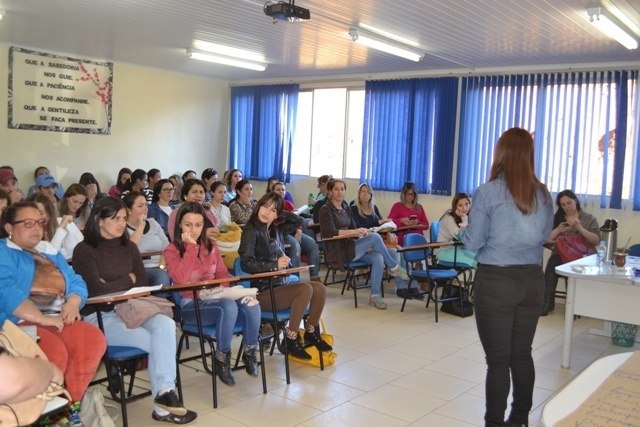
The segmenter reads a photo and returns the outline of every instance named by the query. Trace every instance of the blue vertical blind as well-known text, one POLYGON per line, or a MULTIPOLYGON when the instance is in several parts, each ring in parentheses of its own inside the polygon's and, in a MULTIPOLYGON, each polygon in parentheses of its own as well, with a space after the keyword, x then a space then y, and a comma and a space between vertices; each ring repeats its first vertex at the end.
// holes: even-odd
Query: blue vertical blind
POLYGON ((275 85, 232 87, 231 92, 230 160, 230 167, 234 167, 242 170, 245 177, 252 179, 266 180, 272 176, 277 176, 288 182, 290 177, 291 153, 292 142, 295 130, 299 85, 295 84, 275 85))
POLYGON ((605 207, 608 199, 610 208, 620 208, 623 197, 629 197, 632 184, 633 156, 638 145, 637 119, 638 71, 562 73, 527 75, 464 77, 462 83, 457 179, 457 190, 471 193, 488 177, 494 146, 503 131, 514 126, 526 128, 533 133, 535 142, 535 164, 537 176, 554 192, 569 188, 580 194, 599 195, 601 207, 605 207), (629 123, 628 116, 637 118, 629 123))
POLYGON ((414 181, 421 192, 451 195, 457 95, 457 77, 433 78, 378 81, 367 81, 365 88, 365 109, 362 150, 361 180, 369 183, 376 189, 398 191, 406 181, 414 181))

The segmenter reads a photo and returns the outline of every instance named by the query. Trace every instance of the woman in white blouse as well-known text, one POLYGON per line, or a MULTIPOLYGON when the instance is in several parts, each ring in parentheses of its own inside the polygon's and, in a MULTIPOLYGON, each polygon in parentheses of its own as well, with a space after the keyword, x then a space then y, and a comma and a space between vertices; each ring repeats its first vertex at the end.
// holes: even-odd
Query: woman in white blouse
POLYGON ((48 197, 41 193, 35 193, 28 197, 28 200, 35 202, 43 219, 47 221, 44 232, 44 239, 50 242, 55 249, 59 252, 68 260, 72 257, 75 246, 84 240, 84 236, 73 220, 73 215, 65 215, 56 219, 55 209, 54 205, 48 197))
MULTIPOLYGON (((152 252, 158 252, 163 251, 165 247, 169 245, 169 241, 162 228, 153 218, 147 218, 148 208, 145 194, 140 192, 133 191, 126 194, 123 199, 127 212, 127 224, 126 228, 130 240, 136 244, 141 254, 152 252)), ((167 285, 170 284, 170 279, 166 270, 162 255, 155 255, 148 258, 142 258, 147 276, 149 286, 153 286, 161 284, 167 285)))
POLYGON ((226 185, 221 181, 215 181, 210 187, 212 198, 210 201, 210 208, 214 215, 218 221, 218 226, 220 227, 231 222, 232 221, 229 207, 223 204, 225 200, 226 190, 226 185))

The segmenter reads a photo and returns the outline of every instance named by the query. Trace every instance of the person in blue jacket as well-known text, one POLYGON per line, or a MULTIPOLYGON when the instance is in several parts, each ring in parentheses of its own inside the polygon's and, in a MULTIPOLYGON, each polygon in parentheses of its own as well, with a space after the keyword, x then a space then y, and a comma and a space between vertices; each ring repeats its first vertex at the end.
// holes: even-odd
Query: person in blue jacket
POLYGON ((0 245, 0 326, 8 319, 15 323, 35 325, 40 346, 49 359, 64 373, 65 384, 74 400, 80 400, 94 375, 106 348, 106 339, 98 328, 81 320, 80 310, 86 302, 88 292, 84 280, 74 272, 65 259, 49 242, 43 240, 43 227, 46 222, 34 202, 23 201, 12 205, 3 212, 0 245), (44 282, 51 289, 56 288, 58 292, 33 294, 44 282))

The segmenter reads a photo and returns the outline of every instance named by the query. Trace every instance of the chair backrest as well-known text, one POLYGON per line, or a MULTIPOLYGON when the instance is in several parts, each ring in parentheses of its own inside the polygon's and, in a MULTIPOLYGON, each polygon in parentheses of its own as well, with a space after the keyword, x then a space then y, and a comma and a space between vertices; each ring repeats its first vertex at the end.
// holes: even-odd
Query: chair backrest
MULTIPOLYGON (((410 250, 403 253, 406 262, 411 263, 420 261, 424 260, 429 253, 429 250, 423 249, 419 249, 415 250, 410 250)), ((407 247, 421 245, 428 243, 426 238, 423 234, 412 233, 405 235, 404 240, 404 246, 407 247)))
POLYGON ((439 231, 440 224, 439 220, 436 220, 430 223, 430 242, 434 243, 437 242, 439 231))
POLYGON ((639 244, 635 244, 630 246, 629 249, 629 255, 631 256, 635 256, 640 257, 640 242, 639 244))
MULTIPOLYGON (((234 262, 233 267, 233 275, 238 276, 249 275, 242 269, 241 265, 241 261, 240 257, 237 257, 234 262)), ((243 281, 238 281, 237 284, 241 285, 246 288, 250 288, 251 284, 249 280, 241 280, 243 281)))

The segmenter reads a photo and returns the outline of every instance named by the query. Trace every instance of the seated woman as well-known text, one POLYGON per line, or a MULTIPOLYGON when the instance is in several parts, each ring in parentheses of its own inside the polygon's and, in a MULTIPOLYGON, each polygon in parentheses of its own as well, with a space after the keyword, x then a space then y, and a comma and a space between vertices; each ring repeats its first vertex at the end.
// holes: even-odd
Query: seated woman
POLYGON ((415 227, 413 229, 397 231, 398 243, 402 246, 405 234, 416 233, 423 234, 423 231, 429 228, 429 223, 425 212, 423 208, 418 202, 418 193, 416 185, 412 182, 406 182, 401 189, 400 202, 396 202, 392 207, 388 216, 399 227, 415 227))
POLYGON ((223 204, 225 199, 226 191, 226 185, 221 181, 215 181, 210 188, 212 196, 210 202, 211 210, 216 218, 218 226, 222 226, 231 222, 232 222, 231 213, 228 206, 223 204))
POLYGON ((2 220, 3 228, 0 233, 0 272, 0 326, 7 318, 15 323, 21 320, 37 326, 37 334, 40 338, 39 345, 47 356, 64 374, 65 384, 73 399, 80 400, 94 375, 106 348, 105 338, 98 328, 81 320, 80 311, 87 299, 87 288, 83 279, 74 272, 63 256, 46 241, 42 241, 45 222, 34 202, 23 201, 14 204, 5 210, 2 220), (31 291, 45 285, 50 288, 64 289, 63 294, 51 297, 37 296, 30 297, 31 291))
MULTIPOLYGON (((387 218, 383 218, 374 202, 372 189, 368 184, 364 183, 359 186, 357 198, 351 204, 352 215, 355 223, 356 228, 363 228, 370 229, 391 221, 387 218)), ((401 273, 395 277, 396 295, 401 298, 416 299, 423 300, 423 295, 417 287, 418 283, 416 282, 414 287, 407 290, 407 286, 409 282, 408 277, 405 270, 401 266, 401 273)), ((394 233, 388 232, 381 235, 389 253, 400 265, 404 262, 397 251, 398 241, 397 237, 394 233)))
MULTIPOLYGON (((159 224, 152 218, 147 218, 148 206, 146 203, 146 197, 143 193, 137 192, 130 192, 124 196, 123 201, 127 211, 127 224, 126 228, 130 240, 137 245, 138 249, 141 253, 162 251, 169 245, 169 241, 159 224)), ((155 255, 143 260, 149 286, 154 286, 162 284, 169 285, 170 281, 162 255, 155 255)))
POLYGON ((80 184, 85 187, 87 194, 87 202, 84 209, 85 211, 83 214, 85 219, 85 223, 96 201, 101 198, 107 196, 106 194, 101 192, 100 186, 98 182, 93 174, 89 172, 85 172, 80 176, 79 183, 80 184))
MULTIPOLYGON (((38 191, 37 178, 41 175, 50 174, 49 168, 45 166, 38 166, 34 171, 34 185, 30 186, 27 192, 27 196, 31 195, 38 191)), ((61 183, 56 183, 55 194, 56 199, 60 200, 63 196, 64 192, 64 188, 61 183)))
POLYGON ((86 210, 88 195, 85 187, 80 184, 71 184, 66 190, 62 198, 58 204, 58 213, 60 217, 71 216, 73 221, 80 230, 83 230, 87 217, 86 210))
MULTIPOLYGON (((279 183, 285 184, 278 177, 274 176, 271 176, 267 181, 265 194, 274 191, 274 186, 279 183)), ((283 198, 284 198, 285 204, 285 208, 288 202, 289 203, 293 206, 295 205, 292 195, 287 191, 285 190, 283 198)))
MULTIPOLYGON (((242 269, 251 274, 287 269, 291 259, 284 254, 284 242, 279 228, 274 222, 282 212, 283 198, 273 192, 265 195, 259 200, 243 232, 239 250, 242 269)), ((319 327, 319 322, 326 300, 326 288, 321 282, 299 282, 290 284, 287 277, 279 277, 272 280, 274 297, 277 310, 290 308, 290 319, 285 331, 285 336, 288 353, 299 358, 308 360, 312 357, 306 352, 299 339, 298 329, 307 306, 309 306, 309 314, 305 327, 304 343, 313 345, 320 351, 331 351, 332 347, 321 338, 319 327)), ((252 286, 258 288, 258 299, 263 310, 273 310, 268 279, 252 281, 252 286)))
POLYGON ((177 174, 173 174, 167 179, 173 184, 174 188, 173 197, 171 201, 170 200, 170 205, 175 207, 179 206, 182 202, 181 197, 183 185, 184 183, 181 177, 177 174))
POLYGON ((115 198, 121 198, 121 193, 125 190, 129 183, 131 179, 132 171, 128 168, 124 167, 118 172, 116 184, 111 187, 108 191, 108 195, 115 198))
MULTIPOLYGON (((205 209, 207 221, 205 227, 208 238, 216 238, 219 234, 219 230, 217 226, 217 220, 214 215, 208 204, 205 203, 205 189, 204 184, 202 181, 195 179, 190 179, 183 184, 181 198, 185 202, 195 202, 201 204, 205 209)), ((173 242, 177 212, 175 209, 171 214, 169 218, 167 227, 168 229, 170 240, 173 242)))
MULTIPOLYGON (((136 286, 146 286, 148 282, 140 254, 135 244, 129 240, 128 235, 125 231, 127 214, 122 200, 111 198, 104 198, 97 202, 88 220, 85 231, 85 241, 78 245, 74 251, 73 260, 74 269, 83 277, 87 284, 90 296, 97 296, 120 291, 125 291, 136 286)), ((181 404, 175 391, 176 371, 176 326, 173 318, 160 314, 155 315, 136 328, 128 328, 115 311, 103 311, 102 316, 105 334, 109 345, 138 347, 149 354, 148 370, 154 402, 152 419, 179 424, 185 424, 192 421, 197 417, 196 413, 187 409, 181 404)), ((88 306, 83 309, 82 313, 87 321, 97 325, 98 321, 94 307, 88 306)))
POLYGON ((237 193, 236 184, 242 180, 243 176, 242 172, 238 169, 231 169, 230 171, 226 172, 224 180, 227 187, 227 192, 225 196, 225 201, 227 204, 231 202, 236 197, 237 193))
MULTIPOLYGON (((205 225, 206 214, 202 205, 194 202, 186 202, 178 209, 174 233, 175 239, 164 251, 168 271, 175 284, 180 284, 229 277, 230 276, 215 242, 206 236, 205 225)), ((199 304, 203 326, 217 325, 216 336, 217 347, 214 359, 216 373, 225 384, 234 386, 235 380, 231 371, 231 342, 237 320, 242 320, 243 332, 243 344, 242 358, 247 373, 252 376, 258 376, 258 371, 256 354, 261 317, 260 307, 256 299, 251 297, 237 300, 223 298, 217 299, 203 299, 199 304)), ((181 292, 181 315, 186 322, 196 323, 196 317, 192 291, 181 292)), ((206 293, 200 292, 199 297, 203 297, 206 293)), ((221 286, 230 286, 227 282, 221 286)))
POLYGON ((61 253, 63 257, 67 259, 71 258, 76 245, 84 239, 84 235, 82 233, 73 221, 73 218, 70 214, 56 219, 54 205, 48 197, 41 193, 34 193, 27 199, 34 202, 39 210, 42 218, 46 221, 44 231, 44 240, 49 241, 55 249, 61 253))
POLYGON ((134 191, 141 192, 144 194, 148 204, 152 204, 153 194, 152 189, 148 188, 148 177, 146 171, 139 169, 135 169, 131 175, 131 179, 127 184, 124 190, 123 190, 120 195, 122 199, 128 192, 134 191))
POLYGON ((212 184, 218 180, 218 173, 215 169, 207 168, 203 170, 201 175, 201 179, 205 186, 206 191, 205 196, 205 201, 210 202, 212 198, 212 184))
POLYGON ((11 199, 8 193, 3 190, 0 190, 0 217, 3 212, 11 203, 11 199))
POLYGON ((322 238, 342 236, 346 238, 333 241, 325 241, 325 257, 328 265, 342 269, 351 261, 362 261, 370 265, 371 273, 370 277, 371 293, 369 303, 378 309, 386 309, 387 306, 381 295, 383 271, 386 266, 390 275, 395 277, 400 274, 400 267, 396 260, 391 256, 379 234, 370 232, 367 228, 356 228, 351 209, 344 200, 346 185, 344 181, 339 179, 334 179, 328 182, 328 201, 320 210, 319 218, 322 238))
MULTIPOLYGON (((439 230, 437 238, 437 242, 450 242, 460 240, 459 231, 468 225, 468 215, 471 205, 470 197, 465 193, 457 193, 452 200, 451 209, 446 212, 440 219, 439 224, 439 230)), ((451 248, 447 248, 437 249, 435 253, 439 261, 453 264, 455 260, 456 267, 468 268, 475 268, 477 264, 474 258, 476 254, 464 247, 451 248)))
POLYGON ((241 180, 236 185, 236 189, 237 193, 235 198, 229 203, 229 209, 231 213, 232 221, 240 225, 245 225, 248 221, 252 213, 255 202, 253 198, 253 187, 249 180, 241 180))
POLYGON ((283 233, 285 242, 289 247, 286 251, 289 255, 291 259, 291 267, 299 267, 301 264, 301 259, 302 255, 306 255, 308 264, 312 266, 309 271, 310 281, 321 281, 319 276, 320 260, 318 245, 315 238, 310 237, 309 235, 302 232, 303 219, 293 212, 295 210, 295 206, 284 198, 286 191, 285 183, 277 182, 272 186, 275 193, 283 197, 283 212, 290 212, 290 215, 299 220, 300 227, 296 228, 293 232, 283 233))
POLYGON ((168 225, 169 218, 175 207, 171 202, 174 192, 174 186, 169 179, 161 179, 155 185, 153 193, 152 202, 149 206, 148 217, 154 219, 159 224, 166 236, 169 236, 168 225))
MULTIPOLYGON (((556 200, 557 210, 554 216, 553 227, 548 240, 549 243, 554 243, 558 237, 566 235, 579 235, 583 237, 585 241, 594 246, 598 245, 600 238, 599 225, 596 218, 592 215, 582 210, 580 203, 575 193, 570 190, 565 190, 558 193, 556 200)), ((558 276, 555 272, 555 268, 562 264, 560 257, 556 250, 554 249, 547 262, 545 269, 545 298, 541 315, 545 316, 554 310, 555 306, 555 292, 557 285, 558 276)))

